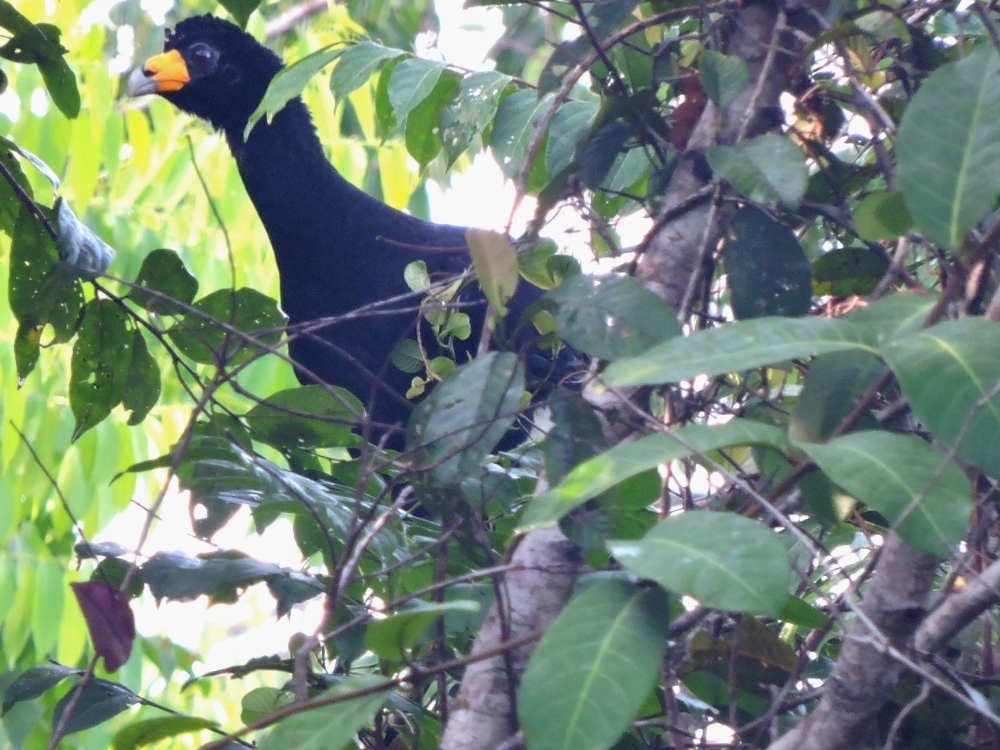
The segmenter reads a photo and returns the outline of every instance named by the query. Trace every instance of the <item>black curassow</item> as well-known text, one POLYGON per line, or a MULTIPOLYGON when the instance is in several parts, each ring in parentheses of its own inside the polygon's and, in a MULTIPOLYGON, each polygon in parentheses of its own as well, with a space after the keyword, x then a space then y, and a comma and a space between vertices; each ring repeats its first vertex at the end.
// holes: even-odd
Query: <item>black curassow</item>
MULTIPOLYGON (((206 120, 224 133, 249 196, 262 221, 273 248, 280 277, 281 303, 292 325, 344 314, 409 293, 403 271, 410 262, 424 260, 432 279, 447 278, 465 271, 471 263, 464 228, 430 223, 390 208, 347 182, 327 160, 309 114, 300 98, 291 99, 269 124, 263 117, 244 140, 248 119, 260 103, 271 80, 284 67, 279 57, 231 22, 207 15, 184 19, 166 37, 164 53, 150 58, 128 78, 129 95, 156 93, 184 111, 206 120)), ((405 426, 412 404, 403 397, 413 376, 394 368, 389 356, 402 339, 414 336, 419 299, 412 297, 325 327, 311 335, 292 337, 289 348, 300 382, 315 382, 308 372, 328 383, 344 387, 365 402, 374 423, 405 426)), ((528 378, 555 380, 570 371, 573 354, 552 355, 534 348, 535 332, 529 322, 511 346, 528 352, 528 378)), ((471 317, 473 335, 465 342, 456 342, 458 363, 473 355, 487 306, 479 285, 469 284, 458 300, 471 317)), ((508 320, 515 321, 543 291, 522 280, 509 306, 508 320)), ((420 336, 425 345, 435 343, 429 327, 420 336)), ((402 432, 392 433, 389 444, 399 448, 402 432)))

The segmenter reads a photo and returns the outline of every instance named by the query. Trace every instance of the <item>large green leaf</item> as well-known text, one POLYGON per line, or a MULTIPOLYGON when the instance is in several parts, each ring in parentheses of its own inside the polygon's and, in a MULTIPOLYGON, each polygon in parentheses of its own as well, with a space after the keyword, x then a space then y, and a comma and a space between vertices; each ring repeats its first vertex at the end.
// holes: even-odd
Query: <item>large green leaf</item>
POLYGON ((885 346, 883 354, 896 376, 914 414, 944 446, 951 448, 960 439, 956 454, 996 478, 1000 478, 1000 396, 997 390, 1000 379, 1000 325, 981 318, 967 318, 962 320, 946 322, 912 336, 894 339, 885 346))
POLYGON ((692 596, 704 605, 716 609, 779 617, 788 599, 792 573, 785 548, 778 534, 759 522, 734 514, 703 511, 689 511, 659 522, 641 541, 608 542, 608 548, 621 564, 637 575, 653 580, 671 591, 692 596))
MULTIPOLYGON (((257 743, 258 750, 339 750, 352 743, 357 731, 372 720, 389 698, 389 689, 356 698, 297 713, 283 720, 266 736, 257 743)), ((321 696, 340 695, 363 689, 371 689, 385 680, 371 675, 354 675, 347 678, 321 696)))
POLYGON ((766 203, 782 203, 793 208, 797 207, 805 193, 809 175, 802 150, 787 137, 775 134, 767 134, 740 143, 734 146, 718 146, 708 149, 705 155, 712 169, 731 183, 745 196, 752 201, 766 203))
POLYGON ((699 79, 705 92, 713 101, 720 111, 729 106, 746 88, 748 80, 748 71, 745 62, 738 56, 725 54, 712 50, 704 50, 698 59, 699 79))
POLYGON ((493 129, 490 138, 490 144, 499 165, 508 178, 515 178, 522 170, 530 143, 533 137, 536 123, 551 104, 551 96, 546 96, 539 99, 534 91, 524 90, 516 92, 505 98, 498 108, 493 129))
POLYGON ((343 48, 330 45, 314 52, 280 70, 271 81, 263 98, 247 122, 243 135, 244 139, 248 138, 256 123, 266 115, 268 123, 282 110, 289 100, 300 95, 310 80, 324 67, 338 57, 343 52, 343 48))
POLYGON ((787 449, 787 440, 783 431, 774 426, 744 419, 734 419, 727 423, 713 426, 693 424, 679 428, 669 433, 657 433, 629 443, 622 443, 578 465, 556 486, 532 500, 522 518, 519 530, 524 531, 553 524, 570 511, 628 478, 654 468, 665 462, 733 445, 767 445, 783 450, 787 449))
POLYGON ((546 171, 551 179, 571 163, 577 147, 590 127, 598 111, 598 105, 592 102, 570 101, 560 107, 553 117, 550 128, 550 135, 546 151, 546 171))
POLYGON ((858 499, 876 510, 889 520, 906 542, 915 549, 947 559, 965 535, 972 509, 971 484, 959 467, 918 437, 873 430, 843 436, 825 445, 803 443, 798 446, 834 481, 858 499))
POLYGON ((897 175, 910 215, 931 240, 944 247, 958 247, 968 231, 994 207, 1000 191, 1000 58, 992 45, 983 44, 958 61, 941 67, 925 81, 906 109, 896 140, 897 175))
POLYGON ((484 131, 492 122, 500 102, 501 95, 511 81, 511 77, 495 71, 484 71, 470 74, 462 79, 457 97, 443 109, 439 120, 441 140, 450 166, 467 150, 476 134, 484 131))
POLYGON ((92 300, 85 308, 79 334, 73 349, 69 390, 70 404, 76 420, 73 436, 74 440, 107 417, 113 408, 120 403, 125 395, 134 345, 134 336, 127 326, 128 319, 123 310, 111 299, 92 300))
POLYGON ((828 352, 858 349, 874 351, 874 336, 865 328, 843 319, 770 317, 739 322, 671 339, 639 356, 614 362, 604 371, 604 379, 617 386, 658 384, 687 380, 702 374, 711 376, 750 369, 794 358, 813 356, 828 352))
POLYGON ((476 472, 482 460, 499 440, 516 418, 524 385, 524 368, 515 354, 508 352, 490 352, 458 368, 425 399, 414 411, 409 424, 408 447, 420 448, 422 463, 432 467, 435 480, 442 485, 457 484, 476 472))
POLYGON ((727 229, 723 260, 728 279, 731 305, 736 319, 758 318, 769 315, 786 316, 806 315, 809 311, 812 297, 811 268, 804 251, 792 231, 755 206, 747 205, 733 217, 727 229))
POLYGON ((549 628, 528 662, 518 692, 518 715, 527 746, 533 750, 602 750, 612 746, 638 712, 658 677, 669 617, 664 592, 655 588, 641 588, 621 580, 605 580, 593 584, 576 595, 549 628))
POLYGON ((406 118, 405 131, 405 139, 408 152, 417 162, 422 170, 441 150, 443 144, 439 124, 440 116, 447 105, 454 100, 459 90, 461 77, 453 71, 446 69, 441 72, 434 87, 426 97, 410 110, 406 118))
POLYGON ((345 445, 349 438, 353 426, 363 415, 363 406, 355 396, 344 389, 333 386, 309 385, 277 392, 251 409, 245 417, 255 437, 274 446, 306 449, 321 446, 345 445))
POLYGON ((554 315, 561 336, 575 347, 595 357, 609 360, 638 355, 655 345, 681 334, 680 326, 671 308, 631 276, 593 276, 578 274, 568 278, 545 296, 557 305, 554 315))
POLYGON ((433 92, 445 68, 445 63, 419 58, 410 58, 399 63, 392 72, 387 91, 390 104, 394 109, 397 122, 402 122, 412 110, 433 92))

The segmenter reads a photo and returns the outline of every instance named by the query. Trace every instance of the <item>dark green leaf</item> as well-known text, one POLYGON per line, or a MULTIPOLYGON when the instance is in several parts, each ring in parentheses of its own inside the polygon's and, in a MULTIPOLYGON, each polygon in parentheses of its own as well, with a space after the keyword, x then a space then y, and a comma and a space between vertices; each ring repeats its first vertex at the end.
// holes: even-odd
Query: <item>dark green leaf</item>
POLYGON ((653 580, 671 591, 693 597, 706 606, 721 610, 778 616, 788 599, 792 573, 785 548, 777 534, 762 523, 733 514, 702 511, 689 511, 659 522, 641 541, 610 542, 607 547, 623 566, 637 575, 653 580))
POLYGON ((19 675, 9 684, 4 692, 3 708, 0 716, 7 713, 10 708, 17 703, 37 698, 66 678, 73 675, 82 675, 82 671, 77 669, 55 664, 47 664, 30 668, 19 675))
POLYGON ((255 438, 275 446, 302 449, 318 447, 343 445, 348 442, 354 424, 362 417, 364 410, 360 401, 346 390, 333 386, 309 385, 281 391, 272 395, 249 411, 246 416, 246 420, 255 438))
POLYGON ((680 326, 672 309, 656 295, 646 289, 640 282, 629 276, 590 276, 582 275, 571 276, 545 295, 557 305, 554 315, 561 336, 573 346, 597 358, 611 360, 637 356, 655 345, 680 335, 680 326))
POLYGON ((404 659, 423 633, 440 617, 449 612, 479 612, 480 604, 475 601, 456 601, 429 603, 420 602, 416 606, 370 624, 367 629, 365 645, 381 658, 396 661, 404 659))
POLYGON ((76 420, 73 436, 74 440, 107 417, 115 406, 121 403, 126 391, 134 344, 134 334, 127 328, 128 316, 113 300, 97 298, 86 305, 78 337, 73 348, 69 389, 70 404, 76 420))
MULTIPOLYGON (((144 260, 134 283, 159 293, 188 306, 195 298, 199 285, 197 279, 187 270, 179 256, 175 251, 167 249, 157 249, 149 253, 144 260)), ((151 312, 162 314, 183 315, 183 308, 174 305, 168 300, 134 287, 129 293, 130 298, 151 312)))
POLYGON ((411 448, 420 448, 421 463, 433 467, 434 480, 441 485, 457 484, 477 470, 481 461, 497 443, 517 416, 524 385, 524 369, 517 356, 509 352, 490 352, 456 369, 449 378, 435 388, 427 399, 418 405, 411 416, 407 444, 411 448))
POLYGON ((344 50, 338 59, 330 79, 330 89, 335 99, 340 101, 369 81, 373 74, 384 61, 400 57, 405 54, 402 50, 385 47, 379 44, 365 40, 344 50))
POLYGON ((870 241, 894 239, 902 235, 912 227, 914 222, 907 209, 903 194, 878 191, 871 193, 852 207, 852 216, 857 232, 861 238, 870 241))
POLYGON ((871 388, 886 369, 884 363, 877 357, 868 351, 848 351, 820 355, 811 362, 803 389, 795 403, 789 425, 789 434, 795 441, 818 442, 826 439, 855 406, 857 399, 871 388))
POLYGON ((251 15, 259 6, 262 0, 219 0, 219 3, 230 13, 241 28, 246 29, 247 24, 251 15))
POLYGON ((616 119, 603 123, 581 147, 579 152, 577 172, 580 180, 586 187, 597 188, 604 184, 625 146, 634 129, 631 124, 620 119, 616 119))
POLYGON ((853 433, 836 439, 825 445, 803 443, 798 446, 835 482, 855 497, 876 510, 886 518, 910 546, 920 551, 943 558, 950 558, 965 535, 973 508, 971 484, 959 467, 919 437, 876 430, 853 433))
MULTIPOLYGON (((131 706, 141 702, 140 697, 121 684, 102 679, 94 679, 85 686, 65 729, 69 735, 101 724, 126 710, 131 706)), ((65 695, 55 706, 52 722, 53 729, 59 725, 67 705, 80 688, 78 686, 65 695)))
POLYGON ((811 269, 805 253, 791 230, 754 206, 748 204, 734 216, 727 230, 723 259, 729 283, 731 303, 735 317, 739 319, 757 318, 770 315, 797 316, 808 314, 811 303, 811 269))
POLYGON ((181 352, 195 361, 206 364, 219 363, 237 364, 259 353, 258 341, 261 346, 274 347, 279 342, 286 319, 274 300, 249 287, 234 291, 223 289, 213 293, 194 303, 195 312, 186 313, 183 320, 167 331, 172 340, 181 352))
POLYGON ((813 294, 846 297, 854 295, 864 296, 871 293, 888 268, 888 260, 864 247, 855 246, 836 249, 822 255, 812 263, 813 294))
POLYGON ((435 158, 442 148, 442 136, 439 121, 444 108, 453 101, 459 89, 461 78, 456 72, 445 69, 440 75, 432 91, 409 112, 406 119, 405 136, 407 150, 423 169, 435 158))
POLYGON ((161 391, 160 369, 156 361, 149 352, 144 338, 140 330, 135 329, 131 357, 125 388, 122 397, 122 402, 125 409, 132 412, 128 421, 128 425, 136 425, 141 423, 158 401, 161 391))
POLYGON ((561 106, 552 119, 545 160, 548 177, 553 178, 570 164, 578 146, 589 129, 598 111, 598 105, 592 102, 570 101, 561 106))
POLYGON ((324 67, 342 54, 343 48, 330 45, 314 52, 290 65, 283 68, 272 79, 262 100, 250 117, 244 130, 243 136, 245 140, 261 118, 266 116, 268 122, 272 121, 276 114, 282 110, 289 100, 300 95, 310 80, 324 67))
POLYGON ((514 93, 504 99, 498 108, 493 129, 490 138, 490 146, 498 163, 506 176, 513 179, 519 175, 525 166, 525 161, 530 144, 534 137, 536 124, 551 104, 549 95, 539 99, 534 91, 522 90, 514 93))
POLYGON ((155 598, 182 601, 191 601, 202 595, 212 596, 223 590, 234 587, 244 587, 263 580, 269 576, 281 574, 284 570, 276 565, 257 561, 237 551, 210 554, 195 558, 179 552, 157 552, 141 566, 141 575, 155 598))
POLYGON ((959 246, 968 231, 994 207, 1000 191, 1000 58, 992 45, 983 44, 956 62, 942 66, 923 83, 907 107, 896 139, 897 177, 911 216, 932 241, 945 248, 959 246))
POLYGON ((593 584, 576 595, 552 624, 530 658, 518 691, 518 715, 527 746, 535 750, 605 750, 628 728, 659 676, 668 623, 667 598, 661 589, 642 588, 620 580, 605 580, 593 584))
POLYGON ((510 77, 495 71, 485 71, 470 74, 462 79, 458 94, 453 101, 447 104, 440 117, 441 140, 450 166, 467 150, 476 134, 484 131, 492 122, 500 102, 501 95, 511 81, 510 77))

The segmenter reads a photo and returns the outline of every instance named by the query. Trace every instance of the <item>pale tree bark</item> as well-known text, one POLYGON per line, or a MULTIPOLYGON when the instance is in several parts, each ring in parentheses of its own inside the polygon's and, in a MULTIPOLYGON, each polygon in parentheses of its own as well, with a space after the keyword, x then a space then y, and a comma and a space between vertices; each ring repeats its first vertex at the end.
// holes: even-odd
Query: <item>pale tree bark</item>
MULTIPOLYGON (((527 533, 512 556, 511 563, 516 569, 504 577, 500 585, 501 596, 492 606, 471 650, 473 655, 495 648, 506 641, 514 641, 544 631, 556 617, 569 598, 580 567, 579 553, 556 527, 527 533)), ((516 708, 511 699, 535 644, 529 644, 513 650, 506 655, 473 663, 466 669, 458 697, 449 703, 449 717, 440 747, 444 750, 491 750, 509 739, 517 731, 516 708)))

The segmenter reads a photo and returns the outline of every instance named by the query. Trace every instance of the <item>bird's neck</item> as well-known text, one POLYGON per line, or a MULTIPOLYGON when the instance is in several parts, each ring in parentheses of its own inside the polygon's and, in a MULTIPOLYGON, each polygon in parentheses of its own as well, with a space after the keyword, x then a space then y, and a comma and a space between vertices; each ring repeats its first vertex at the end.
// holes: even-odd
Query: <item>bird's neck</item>
POLYGON ((307 110, 299 98, 294 98, 269 123, 263 118, 257 122, 246 141, 242 138, 242 130, 226 130, 226 136, 248 193, 271 239, 279 269, 299 259, 289 256, 299 248, 329 247, 332 251, 341 244, 334 240, 348 231, 358 215, 382 212, 386 207, 345 180, 328 161, 307 110))

